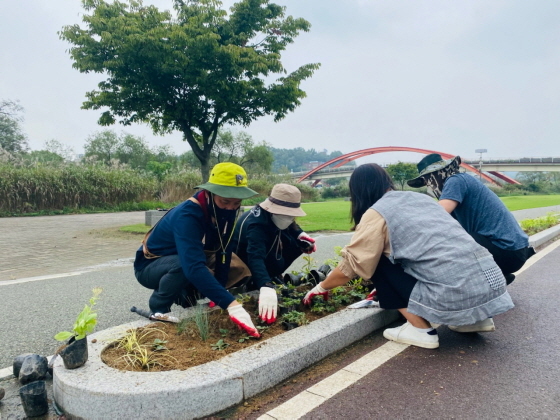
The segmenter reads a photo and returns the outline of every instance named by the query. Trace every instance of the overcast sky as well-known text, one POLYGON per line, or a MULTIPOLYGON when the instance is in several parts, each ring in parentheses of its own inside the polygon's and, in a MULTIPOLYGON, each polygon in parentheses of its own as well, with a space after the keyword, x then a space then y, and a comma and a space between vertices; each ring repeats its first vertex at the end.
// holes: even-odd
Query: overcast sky
MULTIPOLYGON (((310 32, 301 34, 283 55, 283 63, 289 72, 306 63, 321 62, 321 68, 301 86, 309 95, 296 110, 279 123, 264 117, 245 129, 257 142, 263 140, 278 148, 302 147, 347 153, 362 149, 384 146, 402 146, 422 148, 475 158, 474 149, 485 148, 487 158, 560 156, 560 2, 556 0, 389 0, 276 0, 278 4, 287 6, 287 14, 307 19, 312 25, 310 32)), ((94 74, 82 74, 73 68, 67 50, 70 45, 59 39, 57 32, 65 25, 80 23, 83 11, 80 0, 2 0, 0 4, 0 99, 18 100, 25 109, 23 128, 33 150, 43 149, 46 140, 56 139, 82 153, 86 137, 105 128, 96 125, 101 111, 80 110, 86 92, 95 89, 101 77, 94 74)), ((147 126, 122 127, 116 124, 109 129, 143 136, 151 146, 169 144, 177 154, 190 149, 178 133, 164 137, 154 136, 147 126)), ((372 159, 379 162, 418 161, 423 155, 412 153, 388 153, 372 159)), ((172 9, 172 0, 143 1, 165 9, 172 9)))

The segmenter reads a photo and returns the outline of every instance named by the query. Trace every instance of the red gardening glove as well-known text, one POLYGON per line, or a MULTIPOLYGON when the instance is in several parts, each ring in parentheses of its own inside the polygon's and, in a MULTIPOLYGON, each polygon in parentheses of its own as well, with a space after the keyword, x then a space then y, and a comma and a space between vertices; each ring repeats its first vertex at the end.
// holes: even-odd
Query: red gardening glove
POLYGON ((377 292, 375 288, 367 295, 366 300, 378 301, 377 294, 377 292))
POLYGON ((258 338, 260 337, 260 335, 253 323, 250 316, 240 303, 238 304, 227 308, 230 318, 240 329, 246 331, 250 336, 258 338))
POLYGON ((304 232, 303 232, 299 234, 297 238, 300 242, 300 246, 305 253, 310 254, 316 251, 317 247, 314 239, 310 237, 304 232))
POLYGON ((313 298, 313 297, 322 295, 325 302, 326 301, 328 300, 328 290, 323 288, 319 282, 312 290, 307 293, 303 299, 304 306, 305 305, 311 305, 313 298))

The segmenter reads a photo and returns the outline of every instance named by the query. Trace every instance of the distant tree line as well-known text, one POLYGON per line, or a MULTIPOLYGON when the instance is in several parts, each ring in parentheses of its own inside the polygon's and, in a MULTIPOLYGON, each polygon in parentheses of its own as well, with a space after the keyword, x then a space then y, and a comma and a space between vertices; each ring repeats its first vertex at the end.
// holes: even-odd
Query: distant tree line
POLYGON ((324 163, 342 155, 343 153, 339 151, 335 151, 328 153, 326 150, 322 151, 318 151, 312 148, 308 150, 301 147, 290 149, 286 149, 269 147, 274 159, 272 166, 272 170, 277 173, 288 172, 295 172, 304 171, 310 169, 305 165, 311 162, 319 162, 324 163))

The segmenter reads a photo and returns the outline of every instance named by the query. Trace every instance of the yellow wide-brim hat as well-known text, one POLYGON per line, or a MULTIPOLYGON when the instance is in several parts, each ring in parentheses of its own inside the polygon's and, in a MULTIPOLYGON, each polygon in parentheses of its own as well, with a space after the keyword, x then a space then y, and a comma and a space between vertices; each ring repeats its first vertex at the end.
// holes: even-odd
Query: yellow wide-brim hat
POLYGON ((246 171, 240 166, 230 162, 218 163, 212 168, 208 182, 195 187, 196 188, 204 189, 218 196, 226 198, 245 199, 258 194, 257 192, 247 187, 248 181, 246 171))

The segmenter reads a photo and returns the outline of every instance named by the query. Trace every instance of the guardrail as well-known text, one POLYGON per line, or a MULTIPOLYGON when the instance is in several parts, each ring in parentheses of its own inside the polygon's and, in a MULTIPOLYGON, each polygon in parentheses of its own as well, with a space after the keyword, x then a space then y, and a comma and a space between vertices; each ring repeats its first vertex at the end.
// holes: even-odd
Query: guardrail
MULTIPOLYGON (((530 158, 508 159, 483 159, 482 162, 484 164, 510 164, 541 163, 556 163, 560 164, 560 157, 549 157, 547 158, 530 158)), ((473 165, 476 165, 480 163, 480 160, 470 160, 464 159, 463 162, 473 165)))

